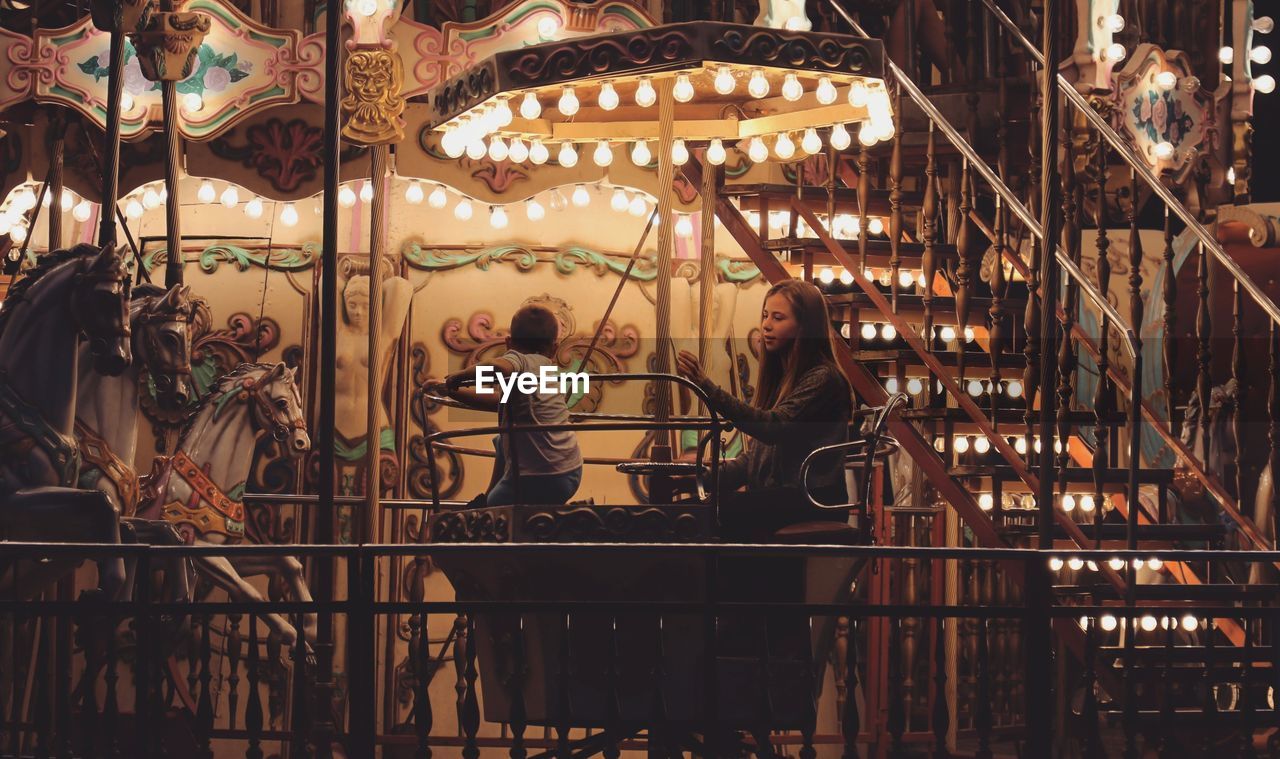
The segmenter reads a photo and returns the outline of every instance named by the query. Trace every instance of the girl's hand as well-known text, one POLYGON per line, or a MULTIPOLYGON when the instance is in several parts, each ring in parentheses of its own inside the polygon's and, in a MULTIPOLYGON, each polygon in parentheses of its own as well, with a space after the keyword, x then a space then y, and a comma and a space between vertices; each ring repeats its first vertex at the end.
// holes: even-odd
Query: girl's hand
POLYGON ((683 350, 678 353, 676 360, 676 368, 678 374, 696 383, 700 383, 708 379, 696 355, 683 350))

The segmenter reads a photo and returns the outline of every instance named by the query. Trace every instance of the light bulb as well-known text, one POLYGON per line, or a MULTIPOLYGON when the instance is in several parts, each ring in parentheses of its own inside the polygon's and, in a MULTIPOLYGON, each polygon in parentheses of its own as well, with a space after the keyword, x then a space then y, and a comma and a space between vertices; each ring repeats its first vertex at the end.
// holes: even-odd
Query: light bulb
POLYGON ((919 378, 912 378, 908 380, 907 387, 908 392, 914 395, 918 395, 923 391, 924 387, 923 381, 919 378))
POLYGON ((980 396, 983 392, 983 387, 982 382, 976 379, 972 379, 968 381, 966 389, 969 395, 976 397, 980 396))
POLYGON ((847 269, 842 269, 839 278, 840 282, 845 286, 852 285, 854 281, 853 273, 847 269))
POLYGON ((575 166, 578 162, 578 155, 571 142, 566 142, 561 144, 561 148, 557 156, 557 161, 562 167, 571 168, 575 166))
POLYGON ((491 137, 488 149, 488 154, 490 159, 496 162, 500 162, 505 161, 508 156, 508 148, 505 141, 500 136, 496 136, 491 137))
POLYGON ((1253 79, 1253 84, 1255 91, 1264 94, 1269 94, 1275 90, 1275 80, 1270 74, 1265 74, 1253 79))
POLYGON ((954 439, 954 450, 958 453, 962 454, 967 453, 970 447, 970 442, 968 437, 964 436, 959 436, 954 439))
POLYGON ((460 199, 454 210, 454 214, 455 218, 461 221, 466 221, 472 218, 473 212, 473 208, 470 199, 464 197, 460 199))
POLYGON ((260 218, 263 214, 264 210, 262 199, 256 196, 245 205, 244 211, 249 218, 256 219, 260 218))
POLYGON ((1113 34, 1117 34, 1124 30, 1125 26, 1125 19, 1120 14, 1111 14, 1098 17, 1097 25, 1101 28, 1108 31, 1113 34))
POLYGON ((675 139, 672 144, 672 160, 674 165, 681 166, 687 163, 689 159, 689 153, 687 148, 683 139, 675 139))
POLYGON ((294 202, 288 202, 283 207, 281 214, 281 221, 285 226, 292 227, 298 223, 299 219, 299 215, 294 202))
POLYGON ((514 117, 510 104, 506 98, 502 98, 497 101, 495 108, 495 122, 498 128, 500 129, 510 125, 514 117))
POLYGON ((810 155, 820 152, 822 148, 822 143, 815 128, 810 127, 805 130, 801 142, 801 146, 804 152, 810 155))
POLYGON ((186 111, 190 113, 195 113, 201 111, 204 106, 203 99, 199 93, 191 92, 183 96, 183 106, 186 111))
POLYGON ((797 77, 794 73, 787 73, 784 78, 784 82, 781 89, 782 96, 788 101, 793 102, 799 100, 804 92, 803 87, 797 77))
POLYGON ((1084 561, 1078 557, 1072 557, 1068 560, 1067 564, 1070 569, 1074 571, 1080 571, 1084 566, 1084 561))
POLYGON ((362 202, 369 203, 373 200, 373 188, 372 184, 368 179, 362 182, 359 196, 362 202))
POLYGON ((1222 46, 1218 52, 1218 58, 1220 62, 1225 65, 1231 65, 1234 61, 1234 49, 1229 46, 1222 46))
POLYGON ((1175 72, 1169 71, 1161 71, 1155 75, 1154 80, 1157 86, 1166 91, 1171 90, 1177 85, 1178 78, 1175 72))
POLYGON ((645 140, 637 140, 631 152, 631 159, 634 165, 640 167, 644 167, 648 165, 652 159, 652 154, 645 140))
POLYGON ((1155 571, 1160 571, 1163 566, 1163 562, 1160 558, 1153 557, 1148 560, 1147 565, 1150 570, 1155 571))
POLYGON ((859 143, 866 147, 873 147, 879 140, 876 127, 869 121, 863 121, 859 129, 858 136, 859 143))
POLYGON ((752 71, 748 84, 748 92, 750 96, 757 99, 761 99, 765 97, 769 94, 770 86, 766 78, 762 69, 757 68, 752 71))
POLYGON ((823 284, 829 285, 836 279, 833 270, 829 267, 824 267, 819 273, 818 279, 823 284))
POLYGON ((829 139, 831 146, 838 151, 846 150, 851 144, 852 140, 851 136, 843 123, 837 123, 832 127, 829 139))
POLYGON ((687 74, 681 74, 677 76, 672 92, 672 96, 677 102, 686 103, 692 100, 695 93, 694 88, 687 74))
POLYGON ((876 130, 876 136, 878 141, 887 141, 893 138, 896 131, 896 127, 892 119, 877 121, 871 123, 876 130))
POLYGON ((405 191, 405 198, 406 202, 416 205, 421 203, 424 198, 424 191, 420 182, 416 179, 409 182, 405 191))
MULTIPOLYGON (((144 192, 142 198, 143 205, 148 211, 157 207, 162 203, 159 195, 154 188, 148 187, 144 192)), ((67 205, 64 202, 63 206, 67 205)))
MULTIPOLYGON (((1059 557, 1054 556, 1049 561, 1049 566, 1051 570, 1055 572, 1059 571, 1063 568, 1064 564, 1063 560, 1059 557)), ((1087 619, 1082 618, 1082 627, 1087 627, 1087 619)))
POLYGON ((749 159, 755 163, 762 163, 768 159, 768 149, 763 140, 759 136, 751 138, 749 142, 747 154, 749 159))
POLYGON ((881 329, 881 337, 886 341, 891 341, 895 339, 897 335, 896 328, 891 324, 885 324, 881 329))
POLYGON ((539 20, 537 27, 538 33, 540 38, 545 41, 552 39, 558 29, 559 24, 556 18, 552 16, 546 16, 539 20))
POLYGON ((465 144, 457 128, 452 128, 444 132, 440 139, 440 146, 449 158, 458 158, 462 156, 465 151, 465 144))
POLYGON ((1087 513, 1093 512, 1096 506, 1095 498, 1091 495, 1083 495, 1080 500, 1080 504, 1081 510, 1087 513))
POLYGON ((1144 631, 1150 632, 1155 630, 1158 623, 1156 618, 1151 615, 1144 615, 1141 619, 1141 626, 1144 631))
POLYGON ((1127 52, 1123 44, 1119 43, 1113 43, 1105 48, 1103 59, 1113 64, 1122 61, 1125 57, 1127 52))
POLYGON ((238 204, 239 198, 237 189, 232 185, 228 185, 221 195, 219 199, 222 205, 228 209, 233 208, 238 204))
POLYGON ((1103 630, 1109 632, 1113 631, 1117 628, 1118 624, 1117 618, 1111 615, 1106 615, 1101 618, 1101 626, 1103 630))
POLYGON ((885 383, 885 389, 888 394, 896 394, 899 388, 899 384, 896 377, 889 377, 885 383))
POLYGON ((131 94, 127 92, 123 92, 121 96, 120 105, 121 112, 126 113, 131 111, 134 109, 135 101, 131 94))
POLYGON ((602 167, 607 167, 612 163, 613 153, 607 140, 600 140, 593 154, 593 160, 596 165, 602 167))
POLYGON ((597 101, 600 108, 606 111, 613 111, 619 104, 619 97, 612 83, 610 82, 604 82, 601 86, 597 101))
POLYGON ((1272 53, 1269 47, 1263 46, 1253 48, 1250 52, 1250 57, 1253 63, 1261 65, 1269 63, 1272 58, 1272 53))
POLYGON ((216 192, 212 183, 208 180, 203 180, 197 192, 197 199, 202 203, 208 204, 213 202, 216 198, 216 192))
POLYGON ((722 165, 727 158, 727 154, 721 139, 715 137, 709 144, 706 154, 708 162, 714 165, 722 165))
POLYGON ((529 148, 529 160, 536 165, 544 165, 550 158, 549 150, 541 140, 535 139, 529 148))
POLYGON ((1076 504, 1076 498, 1071 494, 1064 494, 1061 500, 1061 504, 1063 511, 1068 512, 1074 511, 1076 504))
POLYGON ((135 219, 140 218, 143 214, 145 209, 141 203, 135 198, 130 198, 127 202, 125 209, 125 213, 128 218, 135 219))
POLYGON ((355 203, 357 198, 356 194, 349 186, 344 184, 340 188, 338 194, 338 201, 340 205, 345 208, 351 208, 355 203))
POLYGON ((861 337, 866 340, 871 340, 875 338, 877 334, 877 330, 875 325, 870 323, 866 323, 861 326, 860 333, 861 337))
POLYGON ((528 92, 523 97, 519 110, 522 117, 527 120, 533 120, 538 118, 541 114, 542 109, 536 93, 528 92))
POLYGON ((1228 184, 1234 185, 1236 178, 1234 167, 1228 167, 1226 177, 1228 184))
POLYGON ((557 102, 556 107, 561 111, 561 115, 570 116, 577 113, 579 106, 576 94, 571 86, 564 86, 561 91, 561 99, 557 102))
POLYGON ((444 208, 447 203, 447 193, 444 187, 440 185, 436 185, 428 197, 428 204, 431 208, 438 209, 444 208))
POLYGON ((737 85, 729 66, 720 66, 717 71, 714 81, 714 86, 717 93, 721 95, 731 95, 737 85))
POLYGON ((1011 380, 1008 384, 1006 390, 1009 397, 1014 398, 1020 397, 1023 391, 1023 387, 1021 382, 1017 380, 1011 380))
POLYGON ((819 103, 823 105, 829 105, 835 102, 838 95, 836 88, 829 77, 824 76, 819 78, 819 81, 816 92, 816 97, 819 103))
POLYGON ((794 155, 795 149, 794 143, 785 132, 778 135, 774 148, 775 154, 780 158, 784 160, 790 159, 794 155))
POLYGON ((529 149, 526 143, 521 139, 517 138, 513 138, 508 147, 508 159, 514 163, 523 163, 529 159, 529 149))
POLYGON ((357 0, 355 4, 357 12, 362 15, 367 17, 372 16, 377 12, 378 7, 377 0, 357 0))
POLYGON ((475 138, 467 145, 466 152, 467 157, 473 160, 482 160, 487 154, 487 147, 482 138, 475 138))
POLYGON ((940 338, 945 343, 950 343, 956 339, 956 332, 954 328, 950 326, 944 326, 940 331, 940 338))
POLYGON ((973 328, 966 326, 963 331, 965 342, 972 342, 975 340, 976 334, 973 328))
POLYGON ((977 436, 973 446, 975 451, 980 454, 985 454, 989 452, 991 445, 990 439, 985 436, 977 436))
POLYGON ((1196 630, 1199 626, 1198 620, 1193 615, 1185 615, 1181 621, 1181 625, 1184 631, 1189 632, 1196 630))
POLYGON ((571 201, 575 207, 587 207, 590 203, 590 195, 585 185, 577 184, 571 196, 571 201))
POLYGON ((656 92, 649 77, 642 77, 638 85, 635 96, 636 104, 645 108, 653 106, 657 98, 656 92))
POLYGON ((979 495, 978 504, 981 510, 986 511, 991 511, 994 507, 994 499, 992 493, 983 493, 979 495))
POLYGON ((28 235, 28 228, 22 224, 18 224, 11 227, 8 233, 12 241, 19 244, 25 241, 28 235))
POLYGON ((498 205, 490 206, 490 223, 493 228, 498 229, 503 229, 507 227, 508 223, 508 217, 504 208, 498 205))
POLYGON ((75 220, 79 222, 84 222, 88 220, 92 212, 92 205, 86 200, 82 199, 72 210, 72 215, 75 220))
POLYGON ((884 231, 884 225, 883 220, 879 217, 873 217, 868 224, 868 232, 873 235, 881 235, 884 231))
POLYGON ((526 202, 526 212, 527 218, 531 221, 541 221, 545 216, 545 209, 536 199, 532 198, 526 202))
POLYGON ((647 204, 643 196, 638 193, 632 198, 628 210, 631 215, 638 217, 644 216, 648 210, 647 204))
POLYGON ((690 215, 686 214, 679 214, 675 226, 675 233, 679 236, 685 238, 693 237, 693 226, 690 215))
POLYGON ((1161 141, 1154 146, 1153 151, 1156 158, 1162 160, 1167 160, 1173 157, 1174 153, 1174 146, 1170 143, 1166 141, 1161 141))
POLYGON ((1254 19, 1251 25, 1252 30, 1261 34, 1268 34, 1272 32, 1274 28, 1274 20, 1268 16, 1262 16, 1254 19))
POLYGON ((866 107, 869 101, 870 93, 869 89, 863 81, 857 81, 851 85, 848 96, 848 101, 850 105, 856 108, 861 108, 866 107))
POLYGON ((610 207, 616 212, 625 212, 629 204, 629 200, 624 190, 620 188, 616 188, 611 196, 610 207))

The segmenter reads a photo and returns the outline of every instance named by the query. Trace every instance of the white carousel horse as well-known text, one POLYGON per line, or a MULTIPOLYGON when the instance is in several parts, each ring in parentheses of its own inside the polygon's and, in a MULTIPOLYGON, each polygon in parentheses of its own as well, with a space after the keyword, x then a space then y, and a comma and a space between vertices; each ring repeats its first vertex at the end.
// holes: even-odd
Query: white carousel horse
POLYGON ((812 30, 812 24, 805 12, 805 0, 763 0, 759 5, 759 14, 755 20, 753 25, 779 29, 785 29, 793 31, 808 31, 812 30))
MULTIPOLYGON (((247 483, 258 436, 271 433, 291 457, 301 456, 310 446, 294 370, 280 364, 243 364, 217 380, 184 427, 174 456, 159 459, 145 489, 147 496, 140 516, 151 519, 163 519, 174 525, 187 542, 216 545, 239 542, 245 535, 245 509, 238 500, 247 483)), ((295 601, 311 602, 300 561, 293 557, 243 557, 199 556, 194 558, 196 569, 236 601, 264 601, 262 595, 244 578, 261 575, 283 577, 295 601)), ((297 630, 279 614, 269 614, 266 621, 288 646, 296 640, 297 630)), ((315 619, 314 614, 306 616, 305 638, 313 639, 315 619)))
MULTIPOLYGON (((120 375, 132 362, 129 318, 130 282, 124 259, 112 246, 100 249, 86 244, 44 255, 38 265, 11 288, 0 312, 0 534, 13 541, 119 543, 119 513, 101 491, 76 489, 78 455, 73 433, 81 334, 89 338, 89 352, 99 373, 120 375)), ((29 596, 80 564, 78 559, 41 563, 32 568, 5 563, 6 584, 29 596)), ((114 598, 124 582, 124 562, 118 557, 97 560, 99 591, 114 598)))
MULTIPOLYGON (((140 497, 139 478, 134 468, 138 431, 140 379, 145 375, 154 383, 158 401, 167 408, 184 408, 195 393, 191 381, 190 325, 199 313, 208 312, 203 300, 191 298, 190 288, 176 285, 168 291, 153 285, 141 285, 134 290, 129 312, 135 360, 127 371, 115 376, 99 374, 88 361, 81 361, 76 406, 75 428, 81 459, 79 483, 84 487, 102 491, 124 517, 122 538, 127 542, 170 545, 182 543, 179 534, 167 523, 134 518, 140 497)), ((186 562, 181 560, 165 572, 167 600, 183 599, 189 596, 186 562)), ((127 562, 126 590, 133 586, 134 561, 127 562)), ((81 344, 82 360, 89 348, 81 344)))

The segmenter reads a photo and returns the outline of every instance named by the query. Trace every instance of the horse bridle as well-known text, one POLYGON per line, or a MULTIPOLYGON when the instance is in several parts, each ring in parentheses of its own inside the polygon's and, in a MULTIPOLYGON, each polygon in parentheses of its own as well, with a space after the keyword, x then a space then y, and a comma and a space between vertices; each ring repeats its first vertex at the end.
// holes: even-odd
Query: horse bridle
POLYGON ((190 308, 178 311, 157 312, 146 310, 137 317, 140 326, 138 338, 134 339, 139 348, 140 357, 152 374, 162 374, 172 376, 191 376, 190 325, 194 320, 193 312, 195 307, 193 303, 190 308), (183 329, 187 335, 188 347, 185 364, 181 359, 170 360, 159 341, 159 332, 146 328, 156 323, 178 323, 184 325, 183 329))
POLYGON ((305 429, 305 421, 301 418, 291 421, 280 418, 280 413, 272 399, 266 392, 266 388, 270 383, 260 381, 252 377, 246 377, 240 385, 241 392, 245 393, 252 401, 255 422, 262 430, 270 430, 274 439, 278 442, 286 441, 294 430, 305 429))
POLYGON ((95 334, 88 331, 87 324, 101 324, 102 320, 88 317, 83 311, 87 299, 79 297, 72 298, 71 307, 73 315, 82 331, 97 339, 117 339, 131 337, 132 333, 128 310, 128 305, 131 298, 132 280, 121 266, 112 267, 109 271, 100 271, 89 262, 89 271, 81 271, 74 275, 74 285, 77 295, 87 286, 90 293, 100 290, 102 285, 115 286, 110 288, 111 294, 118 294, 114 287, 123 288, 120 293, 121 317, 118 326, 109 334, 95 334))

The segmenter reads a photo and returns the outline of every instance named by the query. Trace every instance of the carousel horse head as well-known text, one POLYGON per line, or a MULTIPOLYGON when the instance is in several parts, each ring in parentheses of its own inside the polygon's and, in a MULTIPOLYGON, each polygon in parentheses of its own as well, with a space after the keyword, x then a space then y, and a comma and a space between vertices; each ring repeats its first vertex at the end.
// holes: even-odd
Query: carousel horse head
POLYGON ((232 398, 250 403, 254 422, 258 430, 270 433, 290 457, 298 457, 311 447, 306 427, 295 370, 282 363, 271 364, 244 364, 218 382, 215 392, 221 394, 215 402, 220 405, 232 398))
MULTIPOLYGON (((207 317, 207 305, 203 299, 192 296, 188 286, 176 285, 167 291, 148 287, 146 304, 139 309, 133 319, 135 327, 134 345, 139 357, 155 384, 158 402, 165 408, 178 409, 186 407, 196 394, 191 379, 191 338, 192 326, 202 314, 207 317)), ((136 297, 144 293, 140 287, 136 297)))
POLYGON ((71 250, 82 250, 86 257, 77 278, 71 302, 72 312, 79 328, 88 339, 97 372, 114 377, 125 371, 132 361, 131 332, 128 315, 131 294, 130 279, 123 255, 112 245, 105 246, 95 255, 91 255, 92 247, 84 243, 71 250))

